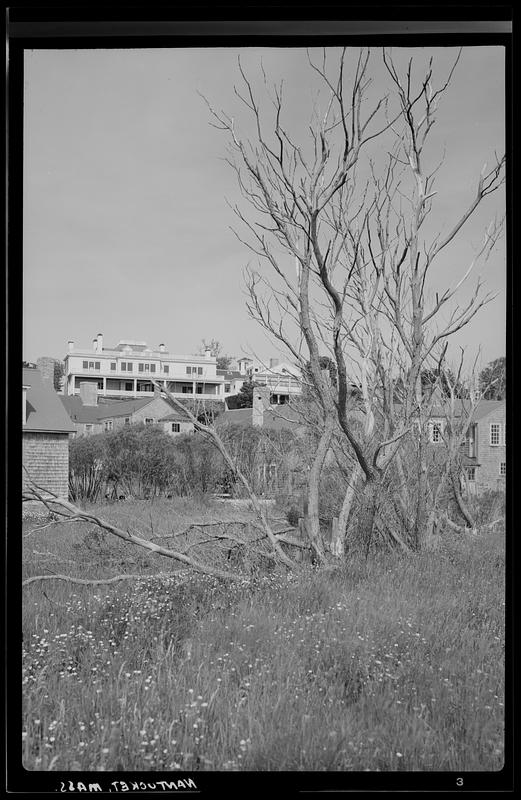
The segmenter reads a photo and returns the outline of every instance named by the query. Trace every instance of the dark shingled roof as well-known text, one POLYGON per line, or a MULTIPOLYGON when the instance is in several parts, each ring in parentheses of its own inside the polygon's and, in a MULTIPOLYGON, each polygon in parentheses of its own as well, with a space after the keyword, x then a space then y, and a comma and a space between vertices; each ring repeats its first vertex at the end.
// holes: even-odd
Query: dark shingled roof
MULTIPOLYGON (((298 425, 301 424, 301 419, 295 410, 285 403, 284 405, 271 407, 264 412, 263 427, 269 428, 274 430, 287 429, 295 430, 298 425)), ((251 408, 235 409, 227 411, 218 417, 215 422, 216 427, 233 424, 248 427, 252 426, 253 409, 251 408)))
POLYGON ((158 420, 159 422, 168 421, 191 421, 188 415, 180 411, 175 411, 170 414, 166 416, 162 417, 158 420))
POLYGON ((96 406, 84 406, 79 395, 74 396, 61 396, 60 398, 67 412, 72 420, 79 423, 95 423, 107 418, 110 418, 130 415, 150 403, 154 398, 149 397, 108 403, 100 403, 96 406))
POLYGON ((227 379, 231 379, 243 377, 246 381, 248 378, 248 376, 243 374, 237 370, 228 370, 216 369, 217 375, 223 375, 227 379))
POLYGON ((41 371, 34 369, 23 369, 23 386, 27 387, 26 404, 26 423, 23 427, 23 431, 69 433, 75 430, 67 413, 60 401, 61 396, 57 394, 51 384, 42 380, 41 371))
POLYGON ((138 410, 142 409, 153 401, 155 397, 127 400, 122 400, 121 402, 108 404, 100 404, 99 408, 101 411, 98 418, 101 419, 125 416, 129 416, 138 410))

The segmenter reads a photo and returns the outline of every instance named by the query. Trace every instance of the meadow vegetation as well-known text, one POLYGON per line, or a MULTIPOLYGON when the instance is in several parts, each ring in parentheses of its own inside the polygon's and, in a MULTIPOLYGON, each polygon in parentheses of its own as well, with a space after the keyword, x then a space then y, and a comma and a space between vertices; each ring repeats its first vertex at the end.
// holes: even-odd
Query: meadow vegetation
MULTIPOLYGON (((232 585, 207 576, 197 576, 157 556, 138 553, 123 542, 113 542, 84 523, 53 526, 28 534, 38 523, 28 517, 24 523, 24 577, 48 570, 95 578, 124 573, 140 573, 143 577, 109 586, 77 586, 58 581, 25 586, 23 616, 23 764, 27 770, 137 771, 222 770, 471 771, 503 768, 504 670, 504 537, 501 526, 478 536, 447 536, 436 551, 411 554, 349 552, 341 567, 327 573, 309 566, 296 573, 267 568, 248 581, 232 585)), ((186 521, 236 517, 240 512, 194 499, 111 505, 99 512, 136 525, 153 522, 155 532, 167 530, 173 517, 181 528, 186 521)))

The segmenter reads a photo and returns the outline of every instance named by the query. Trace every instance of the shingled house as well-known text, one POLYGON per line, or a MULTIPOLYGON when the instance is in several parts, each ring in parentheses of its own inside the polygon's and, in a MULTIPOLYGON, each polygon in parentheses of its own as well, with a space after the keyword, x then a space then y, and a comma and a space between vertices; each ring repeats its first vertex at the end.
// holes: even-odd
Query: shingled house
POLYGON ((174 435, 192 432, 194 427, 190 419, 179 410, 173 410, 170 404, 156 392, 152 397, 148 397, 116 401, 109 401, 99 397, 94 384, 83 381, 80 385, 80 395, 63 395, 60 399, 70 419, 77 435, 89 435, 112 431, 131 424, 141 423, 160 426, 167 434, 174 435))
POLYGON ((50 381, 44 380, 40 371, 36 369, 23 369, 22 408, 22 485, 25 490, 31 480, 40 487, 50 491, 61 497, 68 497, 69 445, 69 434, 74 431, 74 427, 50 381))

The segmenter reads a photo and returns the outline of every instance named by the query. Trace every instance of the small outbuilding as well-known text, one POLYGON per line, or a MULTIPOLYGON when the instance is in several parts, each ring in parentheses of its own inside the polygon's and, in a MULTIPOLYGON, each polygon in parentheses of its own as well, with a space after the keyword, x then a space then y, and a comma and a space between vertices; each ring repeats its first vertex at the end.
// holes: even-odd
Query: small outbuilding
POLYGON ((51 382, 43 379, 41 372, 36 369, 23 369, 22 406, 22 485, 24 489, 31 480, 40 487, 52 492, 61 497, 68 498, 69 448, 69 434, 74 432, 74 427, 51 382))

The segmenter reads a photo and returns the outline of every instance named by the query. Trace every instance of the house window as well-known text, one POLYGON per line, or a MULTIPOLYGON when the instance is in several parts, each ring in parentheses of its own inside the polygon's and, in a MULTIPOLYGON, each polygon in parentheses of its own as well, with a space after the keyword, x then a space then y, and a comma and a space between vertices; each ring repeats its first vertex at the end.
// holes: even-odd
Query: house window
POLYGON ((186 369, 186 374, 190 375, 192 371, 192 368, 189 366, 187 366, 186 369))
POLYGON ((187 394, 192 394, 193 391, 191 386, 183 386, 182 389, 182 393, 187 394))
POLYGON ((127 371, 132 371, 133 369, 133 364, 131 362, 127 362, 127 371))
POLYGON ((96 370, 100 370, 100 362, 95 362, 95 368, 96 370))
POLYGON ((122 371, 126 371, 126 362, 121 362, 121 369, 122 371))
POLYGON ((150 366, 150 370, 151 372, 155 372, 156 370, 156 366, 155 364, 151 364, 150 366))
POLYGON ((436 444, 442 442, 443 438, 443 431, 441 423, 431 423, 430 428, 430 441, 436 444))
POLYGON ((169 374, 169 367, 165 365, 163 366, 163 370, 165 374, 169 374))
POLYGON ((83 361, 83 369, 88 369, 88 361, 83 361))
POLYGON ((125 382, 125 391, 133 391, 133 386, 132 382, 125 382))
POLYGON ((116 371, 116 362, 112 362, 111 361, 110 366, 111 371, 116 371))
POLYGON ((180 423, 171 423, 171 431, 174 433, 179 433, 180 431, 180 423))
POLYGON ((144 367, 143 363, 139 363, 138 367, 138 371, 141 372, 145 371, 144 370, 144 367))
POLYGON ((199 385, 196 388, 196 393, 198 394, 202 394, 203 392, 203 387, 199 385))
POLYGON ((501 439, 501 424, 497 423, 490 423, 490 446, 499 446, 501 439))
POLYGON ((231 385, 229 384, 225 384, 225 392, 230 392, 231 385))
POLYGON ((84 431, 85 435, 90 435, 92 432, 92 428, 93 428, 92 424, 85 424, 84 427, 84 431))
POLYGON ((202 367, 198 367, 197 369, 197 373, 200 375, 204 374, 203 373, 203 369, 202 367))
POLYGON ((152 418, 145 418, 144 423, 145 421, 145 425, 150 425, 154 424, 154 419, 152 418))
POLYGON ((94 369, 94 362, 89 361, 88 364, 89 371, 91 369, 94 369))
POLYGON ((107 431, 112 431, 113 429, 113 422, 112 420, 108 420, 104 422, 104 430, 107 431))
POLYGON ((130 425, 130 417, 125 417, 124 422, 125 425, 130 425))
POLYGON ((475 481, 475 473, 476 469, 475 466, 470 466, 466 467, 466 476, 468 481, 475 481))
POLYGON ((499 472, 500 476, 506 476, 506 462, 500 462, 499 468, 499 472))

